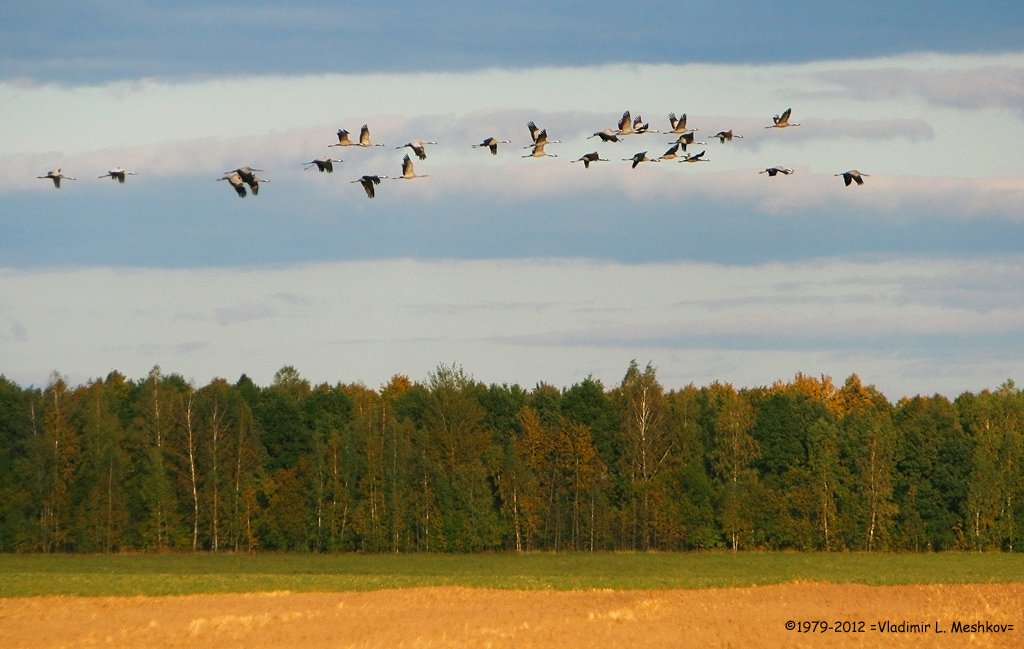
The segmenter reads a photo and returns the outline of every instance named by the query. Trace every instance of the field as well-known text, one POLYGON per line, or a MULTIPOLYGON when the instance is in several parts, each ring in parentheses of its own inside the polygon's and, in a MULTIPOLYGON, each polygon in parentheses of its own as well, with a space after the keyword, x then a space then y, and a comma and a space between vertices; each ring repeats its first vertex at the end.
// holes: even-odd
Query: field
POLYGON ((653 554, 418 555, 385 556, 231 555, 0 556, 0 647, 280 647, 605 647, 631 644, 647 647, 872 647, 1024 647, 1024 556, 1004 554, 867 555, 863 554, 731 553, 653 554))

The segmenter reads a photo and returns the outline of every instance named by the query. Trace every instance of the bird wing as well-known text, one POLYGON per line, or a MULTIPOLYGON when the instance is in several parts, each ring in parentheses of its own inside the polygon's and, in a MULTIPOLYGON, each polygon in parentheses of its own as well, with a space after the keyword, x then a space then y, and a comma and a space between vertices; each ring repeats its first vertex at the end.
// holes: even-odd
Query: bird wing
POLYGON ((244 198, 247 194, 245 184, 240 176, 237 173, 233 172, 224 177, 223 180, 227 180, 229 183, 235 190, 239 197, 244 198))
POLYGON ((375 184, 379 184, 379 177, 364 176, 359 180, 369 198, 374 198, 375 194, 375 184))
POLYGON ((529 130, 533 141, 536 142, 540 130, 537 126, 534 121, 531 120, 527 125, 527 127, 529 130))

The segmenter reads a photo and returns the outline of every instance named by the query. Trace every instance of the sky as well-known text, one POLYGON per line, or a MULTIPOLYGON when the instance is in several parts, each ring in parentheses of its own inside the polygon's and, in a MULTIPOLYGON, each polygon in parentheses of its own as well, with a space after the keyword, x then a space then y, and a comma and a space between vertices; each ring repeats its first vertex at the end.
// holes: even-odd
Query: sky
POLYGON ((810 2, 660 3, 415 3, 345 6, 322 2, 228 5, 56 1, 46 13, 26 2, 0 5, 0 372, 21 385, 46 385, 54 371, 78 384, 115 370, 140 379, 155 365, 199 383, 246 374, 265 386, 281 366, 292 365, 311 382, 383 384, 396 372, 422 381, 441 364, 457 364, 483 383, 571 385, 589 376, 617 386, 631 361, 653 365, 667 389, 719 381, 750 388, 806 374, 842 381, 853 372, 891 397, 974 391, 1024 379, 1024 13, 1020 3, 860 2, 856 10, 810 2), (628 163, 635 152, 660 157, 676 136, 653 132, 606 144, 587 136, 614 125, 624 110, 667 132, 669 113, 686 114, 708 163, 628 163), (364 174, 399 175, 405 142, 433 140, 414 180, 383 180, 372 201, 354 181, 364 174), (260 195, 241 199, 218 177, 243 164, 263 169, 260 195), (354 132, 367 123, 378 148, 332 147, 339 127, 354 132), (547 129, 555 157, 527 158, 530 120, 547 129), (330 175, 302 165, 322 155, 343 159, 330 175), (123 185, 97 177, 118 166, 138 172, 123 185), (846 187, 838 174, 853 168, 868 174, 863 185, 846 187), (788 106, 798 127, 765 129, 788 106), (489 136, 508 140, 495 155, 473 146, 489 136), (75 178, 56 188, 41 176, 56 168, 75 178), (592 150, 609 159, 586 168, 575 159, 592 150), (758 172, 777 164, 795 171, 772 178, 758 172), (740 137, 722 144, 713 134, 730 129, 740 137))

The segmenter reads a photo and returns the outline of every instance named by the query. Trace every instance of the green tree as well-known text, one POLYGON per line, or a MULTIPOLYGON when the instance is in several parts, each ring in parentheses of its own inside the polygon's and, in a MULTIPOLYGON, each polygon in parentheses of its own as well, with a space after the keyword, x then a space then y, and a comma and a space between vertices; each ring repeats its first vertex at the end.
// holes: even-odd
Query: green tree
POLYGON ((673 449, 673 437, 666 432, 666 402, 663 388, 657 380, 654 368, 649 363, 642 373, 634 360, 630 365, 616 394, 620 414, 621 430, 621 467, 629 495, 626 524, 631 536, 630 547, 646 550, 650 548, 655 530, 654 519, 655 480, 665 466, 673 449))
POLYGON ((1013 550, 1019 533, 1021 500, 1024 487, 1024 398, 1012 381, 1007 381, 996 392, 983 391, 975 398, 959 398, 958 403, 974 446, 967 500, 968 526, 972 546, 978 549, 995 548, 1013 550))
POLYGON ((736 552, 742 543, 753 538, 754 516, 759 482, 754 466, 760 455, 757 443, 750 433, 753 423, 753 409, 749 402, 730 385, 716 383, 708 388, 709 400, 713 410, 714 442, 711 451, 711 464, 721 490, 719 513, 722 528, 726 535, 728 546, 736 552))
POLYGON ((412 382, 405 375, 394 375, 381 389, 382 425, 381 453, 384 479, 383 484, 387 516, 385 521, 390 550, 395 553, 412 547, 410 519, 414 506, 411 496, 413 488, 411 467, 413 455, 412 442, 415 434, 411 422, 400 416, 401 404, 412 388, 412 382))
POLYGON ((897 527, 900 546, 916 551, 948 549, 954 547, 962 535, 972 451, 970 440, 962 429, 956 408, 944 397, 937 395, 929 398, 920 396, 899 401, 894 416, 894 423, 900 432, 896 456, 894 495, 898 508, 897 527))
POLYGON ((314 518, 315 505, 310 477, 313 473, 309 465, 309 455, 300 457, 295 466, 280 468, 264 477, 261 490, 266 500, 265 506, 261 507, 257 524, 262 545, 267 549, 289 551, 309 551, 315 549, 316 533, 314 518))
POLYGON ((135 403, 136 410, 133 425, 133 458, 140 469, 132 481, 132 489, 140 494, 138 511, 134 518, 138 526, 138 542, 142 547, 159 550, 180 547, 188 537, 172 477, 176 459, 172 441, 175 428, 183 403, 182 395, 189 387, 179 375, 164 376, 156 365, 140 385, 135 403))
POLYGON ((847 501, 846 492, 849 483, 848 474, 840 459, 839 431, 832 416, 823 416, 813 423, 808 432, 808 453, 809 483, 815 510, 816 529, 819 535, 816 546, 827 551, 834 550, 842 541, 840 536, 837 540, 836 530, 842 528, 838 521, 839 513, 839 503, 847 501))
POLYGON ((126 474, 129 470, 124 423, 118 415, 131 387, 120 373, 112 372, 105 381, 94 381, 77 390, 79 396, 75 416, 75 426, 81 432, 82 460, 76 476, 76 503, 75 510, 76 546, 83 550, 95 552, 111 552, 123 546, 125 530, 128 523, 128 497, 124 489, 126 474))
POLYGON ((447 549, 458 551, 480 550, 500 545, 501 534, 498 515, 493 505, 495 499, 488 481, 490 476, 487 458, 500 452, 492 447, 490 437, 483 423, 485 413, 476 396, 479 386, 459 367, 441 365, 430 376, 426 385, 429 393, 424 410, 424 428, 427 435, 430 459, 437 468, 432 491, 435 496, 447 549))
POLYGON ((62 376, 54 372, 44 393, 43 428, 42 442, 44 450, 43 497, 41 516, 42 546, 46 551, 62 551, 72 549, 72 484, 77 466, 81 461, 80 437, 71 420, 73 396, 62 376))
POLYGON ((353 411, 352 424, 357 443, 356 450, 361 460, 357 489, 357 503, 353 523, 360 539, 362 549, 371 552, 381 552, 389 549, 391 541, 389 532, 388 471, 390 464, 388 444, 389 419, 393 418, 393 414, 377 392, 360 386, 352 390, 353 411))
POLYGON ((848 543, 853 547, 859 546, 870 552, 888 547, 897 508, 893 498, 893 487, 897 441, 897 432, 892 421, 892 406, 885 397, 872 386, 864 386, 857 375, 852 374, 837 395, 843 415, 840 424, 840 431, 844 446, 843 453, 852 468, 849 507, 845 520, 848 524, 848 543), (858 535, 862 541, 857 543, 858 535))
POLYGON ((354 547, 353 512, 358 501, 356 495, 359 467, 358 457, 359 451, 354 432, 354 411, 357 403, 362 403, 369 392, 362 385, 344 386, 331 386, 322 384, 315 387, 305 400, 304 415, 313 434, 314 446, 309 456, 314 484, 315 541, 314 546, 315 551, 350 549, 354 547))
POLYGON ((230 423, 229 442, 225 455, 230 482, 226 516, 228 545, 235 551, 257 549, 259 544, 254 523, 259 517, 259 485, 263 470, 263 451, 256 432, 254 418, 249 402, 245 399, 242 388, 237 383, 230 396, 232 417, 230 423))
POLYGON ((718 533, 715 524, 714 491, 708 472, 707 453, 700 418, 702 410, 701 391, 691 384, 683 389, 669 392, 667 396, 667 413, 666 430, 673 440, 673 447, 678 450, 672 453, 663 475, 663 483, 658 485, 657 492, 663 495, 657 509, 656 530, 660 546, 669 549, 710 548, 716 546, 718 533))
POLYGON ((0 374, 0 551, 40 549, 37 543, 40 537, 38 526, 42 484, 39 466, 33 459, 38 459, 41 451, 40 434, 36 413, 41 413, 42 392, 37 389, 24 389, 0 374))
POLYGON ((806 384, 778 384, 769 389, 749 392, 755 412, 755 421, 751 433, 762 452, 756 464, 763 487, 763 504, 759 526, 763 529, 764 540, 769 546, 808 549, 822 546, 818 534, 829 526, 829 518, 834 518, 835 511, 830 501, 834 498, 819 490, 834 476, 821 472, 830 466, 828 454, 836 449, 827 439, 810 439, 833 417, 824 400, 819 396, 820 390, 806 390, 806 384), (815 467, 810 466, 812 445, 817 453, 815 467))
POLYGON ((310 392, 309 382, 301 378, 295 367, 285 366, 276 372, 272 385, 261 392, 259 399, 253 410, 262 445, 267 453, 266 469, 271 471, 296 465, 301 457, 309 455, 313 451, 314 443, 313 435, 303 416, 304 402, 310 392))
POLYGON ((573 385, 564 392, 560 404, 563 415, 572 421, 589 426, 595 447, 606 467, 616 466, 621 452, 619 445, 618 433, 620 426, 619 414, 615 404, 606 392, 601 382, 590 376, 582 381, 573 385))

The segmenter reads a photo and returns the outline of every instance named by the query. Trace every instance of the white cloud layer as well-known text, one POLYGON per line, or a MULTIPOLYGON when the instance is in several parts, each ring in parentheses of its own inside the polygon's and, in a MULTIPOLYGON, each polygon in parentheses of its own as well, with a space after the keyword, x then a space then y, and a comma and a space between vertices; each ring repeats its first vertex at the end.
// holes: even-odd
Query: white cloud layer
POLYGON ((234 379, 244 371, 264 385, 282 365, 292 364, 313 381, 360 381, 376 386, 398 372, 422 379, 440 363, 458 362, 483 381, 570 385, 589 375, 616 384, 631 359, 653 362, 667 387, 723 380, 742 385, 762 385, 801 372, 842 378, 855 371, 893 397, 939 391, 950 395, 995 386, 1021 369, 1017 360, 1024 351, 1023 257, 994 259, 846 260, 764 264, 750 267, 692 263, 630 264, 560 259, 425 262, 406 260, 321 264, 271 268, 167 270, 95 268, 0 272, 0 371, 19 382, 42 384, 53 369, 81 381, 116 369, 138 378, 156 364, 202 383, 217 375, 234 379))
POLYGON ((746 200, 746 208, 774 213, 829 206, 835 200, 856 200, 873 209, 894 214, 929 212, 953 218, 988 216, 1019 220, 1024 199, 1024 165, 1014 142, 1024 142, 1024 122, 1019 107, 1024 87, 1024 52, 1001 55, 908 55, 894 58, 784 65, 610 65, 570 68, 499 69, 457 73, 278 76, 229 78, 172 83, 144 80, 86 87, 0 83, 0 136, 6 152, 0 156, 0 193, 30 189, 42 194, 52 187, 36 177, 57 166, 87 181, 116 165, 140 171, 134 182, 195 183, 194 175, 214 177, 243 163, 263 167, 274 181, 300 182, 325 195, 359 195, 359 187, 301 171, 300 163, 328 153, 346 159, 339 172, 348 181, 364 173, 398 174, 402 154, 393 147, 418 138, 439 141, 417 170, 432 177, 419 185, 416 196, 453 201, 463 195, 490 192, 529 198, 561 193, 585 197, 597 187, 615 187, 632 197, 649 196, 676 199, 698 190, 720 201, 746 200), (631 171, 621 160, 642 149, 659 156, 675 137, 662 134, 635 136, 618 145, 604 145, 586 136, 613 123, 625 108, 642 114, 655 129, 667 129, 667 112, 688 113, 690 125, 698 128, 711 164, 698 166, 670 162, 631 171), (547 148, 559 158, 521 160, 528 137, 524 123, 533 118, 563 143, 547 148), (389 146, 368 150, 328 148, 339 126, 354 132, 364 123, 370 123, 376 140, 389 146), (837 193, 833 173, 858 168, 874 177, 857 197, 837 193), (568 162, 595 148, 612 160, 587 173, 568 162), (514 140, 496 158, 470 147, 488 135, 514 140), (771 116, 791 105, 800 128, 766 129, 771 116), (795 177, 768 182, 754 172, 776 164, 798 169, 795 177), (713 139, 713 132, 730 128, 745 138, 723 145, 713 139))

